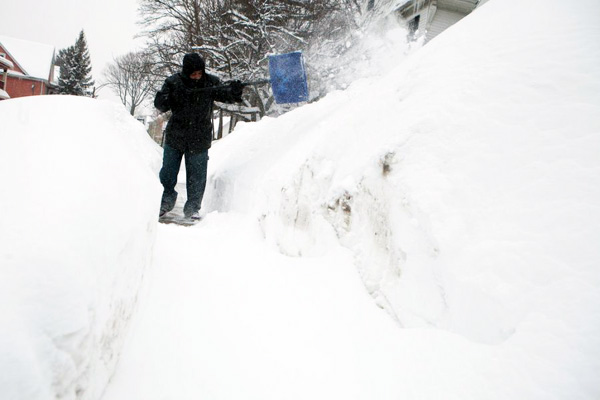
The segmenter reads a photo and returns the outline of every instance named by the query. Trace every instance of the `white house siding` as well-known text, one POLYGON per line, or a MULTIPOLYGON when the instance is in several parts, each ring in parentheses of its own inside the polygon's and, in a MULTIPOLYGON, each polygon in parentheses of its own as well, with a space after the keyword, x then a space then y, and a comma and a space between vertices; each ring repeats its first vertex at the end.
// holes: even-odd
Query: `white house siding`
POLYGON ((426 36, 426 41, 429 41, 464 17, 466 15, 461 13, 442 9, 437 9, 433 17, 433 19, 427 31, 426 36))
POLYGON ((418 16, 420 17, 418 31, 416 36, 420 36, 425 34, 427 26, 432 16, 435 11, 435 7, 427 7, 423 9, 418 13, 413 15, 405 21, 407 23, 412 20, 418 16))

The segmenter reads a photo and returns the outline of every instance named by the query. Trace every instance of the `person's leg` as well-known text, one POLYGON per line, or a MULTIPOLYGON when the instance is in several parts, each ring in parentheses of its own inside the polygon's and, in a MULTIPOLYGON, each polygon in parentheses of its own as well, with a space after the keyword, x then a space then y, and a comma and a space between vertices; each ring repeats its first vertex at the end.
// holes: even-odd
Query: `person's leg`
POLYGON ((185 154, 185 158, 187 186, 187 201, 184 207, 184 215, 187 217, 200 210, 203 197, 205 190, 207 179, 208 150, 206 150, 201 152, 192 154, 188 153, 185 154))
POLYGON ((165 144, 163 156, 163 164, 159 176, 164 189, 161 204, 161 214, 170 211, 174 208, 178 193, 174 190, 177 182, 177 178, 183 156, 183 152, 177 150, 165 144))

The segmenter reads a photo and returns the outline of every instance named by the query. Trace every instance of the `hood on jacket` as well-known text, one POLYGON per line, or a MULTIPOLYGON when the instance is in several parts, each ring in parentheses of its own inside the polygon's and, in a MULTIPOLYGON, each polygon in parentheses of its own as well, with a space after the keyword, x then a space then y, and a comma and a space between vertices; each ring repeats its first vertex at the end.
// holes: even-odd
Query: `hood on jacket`
POLYGON ((195 71, 201 71, 205 74, 205 62, 203 58, 199 54, 195 53, 191 53, 185 55, 183 59, 183 63, 182 70, 184 77, 188 77, 195 71))

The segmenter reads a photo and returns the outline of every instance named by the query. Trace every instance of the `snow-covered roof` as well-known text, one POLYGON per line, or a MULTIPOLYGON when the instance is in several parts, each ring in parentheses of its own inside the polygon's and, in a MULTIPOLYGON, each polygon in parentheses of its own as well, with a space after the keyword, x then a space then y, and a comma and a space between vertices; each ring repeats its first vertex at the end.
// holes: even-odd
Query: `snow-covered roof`
POLYGON ((51 45, 22 40, 0 35, 0 43, 15 62, 20 67, 25 71, 27 75, 37 78, 47 80, 50 75, 50 71, 55 53, 55 48, 51 45))
POLYGON ((14 66, 12 62, 5 58, 1 56, 0 57, 0 66, 7 68, 14 68, 14 66))
POLYGON ((21 78, 28 76, 24 74, 19 71, 13 70, 8 70, 8 75, 11 76, 21 78))

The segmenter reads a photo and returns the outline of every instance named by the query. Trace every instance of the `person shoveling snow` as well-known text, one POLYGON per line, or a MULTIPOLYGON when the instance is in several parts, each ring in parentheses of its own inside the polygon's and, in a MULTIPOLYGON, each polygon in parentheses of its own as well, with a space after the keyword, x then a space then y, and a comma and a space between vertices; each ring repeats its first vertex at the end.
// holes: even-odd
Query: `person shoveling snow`
POLYGON ((238 80, 231 81, 223 85, 216 76, 206 73, 204 59, 197 53, 186 54, 183 59, 182 71, 167 78, 161 89, 157 92, 154 103, 155 107, 162 112, 173 111, 165 132, 166 140, 164 147, 163 164, 160 174, 160 180, 164 188, 158 220, 165 223, 175 223, 183 225, 190 225, 198 222, 201 218, 199 213, 206 186, 208 155, 208 150, 211 146, 213 131, 212 113, 214 101, 229 103, 241 103, 244 86, 268 83, 272 84, 274 98, 277 103, 296 103, 308 100, 308 90, 305 70, 301 51, 269 56, 269 68, 271 79, 244 83, 238 80), (184 218, 174 215, 166 215, 174 209, 178 194, 175 188, 182 159, 185 155, 187 200, 183 209, 184 218))
POLYGON ((174 208, 178 194, 175 188, 182 159, 185 155, 186 170, 187 200, 184 207, 184 214, 187 221, 194 222, 200 220, 199 212, 206 185, 208 150, 211 146, 213 130, 212 125, 213 101, 229 103, 240 102, 244 85, 238 80, 231 81, 227 86, 221 86, 221 82, 216 76, 206 73, 204 60, 198 53, 184 55, 182 70, 166 79, 161 89, 157 92, 154 103, 155 107, 162 112, 173 111, 166 129, 166 141, 164 146, 163 163, 160 173, 160 180, 164 189, 162 197, 159 217, 163 218, 174 208), (214 90, 201 90, 214 87, 214 90))

